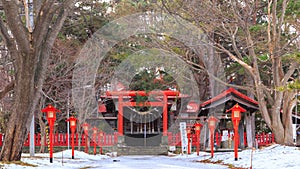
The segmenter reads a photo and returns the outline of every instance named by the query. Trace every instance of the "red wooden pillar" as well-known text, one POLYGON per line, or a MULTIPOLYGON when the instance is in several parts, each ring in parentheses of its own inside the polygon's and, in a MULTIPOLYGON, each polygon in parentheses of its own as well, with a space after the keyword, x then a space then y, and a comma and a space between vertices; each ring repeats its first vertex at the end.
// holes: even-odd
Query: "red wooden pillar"
POLYGON ((219 143, 219 133, 217 132, 215 134, 216 140, 216 144, 218 147, 219 143))
POLYGON ((163 109, 163 136, 167 136, 167 131, 168 121, 167 106, 167 97, 164 93, 163 98, 163 104, 164 102, 163 109))
POLYGON ((75 143, 77 147, 78 145, 79 139, 79 135, 80 134, 76 133, 76 138, 75 143))
POLYGON ((99 137, 98 141, 99 139, 100 150, 99 148, 100 154, 104 154, 103 153, 102 145, 103 147, 102 143, 103 135, 103 131, 100 131, 99 135, 98 139, 99 137))
POLYGON ((92 141, 94 145, 94 155, 96 155, 97 143, 97 139, 96 141, 97 137, 97 131, 98 131, 97 127, 94 127, 93 130, 93 140, 92 141))
POLYGON ((0 133, 0 146, 2 146, 3 142, 2 137, 3 139, 2 134, 3 133, 0 133))
POLYGON ((118 131, 120 136, 123 136, 123 96, 121 95, 119 95, 118 102, 119 100, 118 107, 118 131))
POLYGON ((244 146, 247 147, 247 136, 245 131, 244 134, 244 146))
POLYGON ((118 132, 114 132, 114 144, 117 144, 118 138, 118 132))

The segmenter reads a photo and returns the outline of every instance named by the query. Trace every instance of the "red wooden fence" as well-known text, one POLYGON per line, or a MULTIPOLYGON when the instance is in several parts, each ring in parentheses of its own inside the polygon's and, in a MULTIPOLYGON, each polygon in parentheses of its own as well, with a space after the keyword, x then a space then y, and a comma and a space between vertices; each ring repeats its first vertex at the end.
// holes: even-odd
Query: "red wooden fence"
MULTIPOLYGON (((89 137, 90 145, 94 145, 95 141, 98 146, 112 146, 116 144, 117 144, 118 134, 117 132, 111 134, 105 133, 101 136, 100 133, 95 137, 97 139, 93 140, 94 137, 89 137)), ((274 134, 267 134, 263 133, 261 134, 256 134, 255 139, 258 145, 258 146, 262 146, 270 144, 276 141, 274 139, 274 134)), ((71 138, 67 135, 69 134, 61 133, 55 133, 54 135, 53 142, 53 146, 67 146, 68 144, 68 139, 70 139, 70 146, 71 144, 71 138)), ((181 146, 181 142, 180 133, 174 133, 168 132, 168 141, 170 146, 181 146)), ((75 146, 78 146, 80 141, 82 147, 86 145, 86 141, 85 136, 84 134, 80 136, 77 132, 74 136, 74 142, 75 146)), ((40 133, 36 134, 35 134, 34 138, 35 142, 34 141, 35 146, 41 146, 41 138, 42 140, 40 133)), ((216 132, 215 135, 215 141, 217 146, 220 146, 221 143, 221 139, 222 135, 216 132)), ((196 146, 197 144, 196 135, 191 135, 192 141, 192 146, 196 146)), ((24 146, 29 146, 29 133, 28 136, 24 143, 24 146)), ((0 146, 2 146, 4 137, 0 132, 0 146)), ((247 146, 246 138, 246 134, 244 134, 244 145, 247 146)), ((45 146, 47 146, 46 136, 45 138, 44 136, 45 142, 45 146)), ((233 137, 233 135, 232 135, 228 137, 233 137)))
MULTIPOLYGON (((275 134, 267 134, 264 133, 260 134, 256 134, 255 139, 256 143, 257 141, 258 146, 262 146, 270 144, 275 142, 274 135, 275 134)), ((168 141, 170 146, 181 146, 181 140, 180 133, 176 133, 174 134, 170 132, 168 134, 168 141)), ((220 146, 221 144, 221 140, 222 136, 220 133, 216 132, 215 135, 214 140, 217 146, 220 146)), ((196 146, 197 142, 196 137, 195 135, 192 135, 192 146, 196 146)), ((244 143, 243 141, 244 146, 247 146, 247 139, 246 134, 245 132, 243 136, 244 138, 244 143)), ((231 139, 232 141, 234 136, 233 134, 228 136, 232 138, 231 139)))
MULTIPOLYGON (((89 137, 90 145, 94 145, 95 141, 98 146, 112 146, 116 144, 117 143, 118 133, 109 134, 105 133, 103 133, 103 136, 100 136, 100 134, 97 135, 95 140, 93 140, 93 137, 89 137)), ((70 146, 71 144, 71 137, 68 136, 70 135, 63 133, 55 133, 53 137, 53 146, 67 146, 68 144, 68 139, 70 139, 70 146)), ((77 146, 79 145, 79 141, 81 146, 85 146, 86 144, 86 139, 84 134, 80 136, 77 132, 75 135, 74 133, 74 145, 77 146)), ((45 139, 45 145, 46 147, 48 143, 47 142, 46 137, 42 138, 40 134, 41 133, 38 133, 34 135, 34 142, 35 146, 41 146, 41 140, 44 139, 45 139)), ((24 144, 24 146, 29 146, 30 142, 30 140, 28 139, 30 135, 28 133, 28 136, 25 141, 24 144)), ((0 146, 2 146, 4 137, 3 134, 0 133, 0 146)))
POLYGON ((258 146, 262 146, 270 144, 274 142, 275 142, 274 134, 273 133, 269 134, 261 133, 263 134, 257 134, 255 138, 256 142, 257 142, 258 146))

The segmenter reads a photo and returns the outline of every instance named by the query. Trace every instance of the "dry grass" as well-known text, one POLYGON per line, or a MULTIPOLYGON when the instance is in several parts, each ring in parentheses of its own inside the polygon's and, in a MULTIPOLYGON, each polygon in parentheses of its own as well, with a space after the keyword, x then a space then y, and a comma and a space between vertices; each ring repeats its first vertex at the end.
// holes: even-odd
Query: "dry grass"
POLYGON ((246 169, 248 168, 236 167, 234 165, 230 164, 225 164, 222 160, 214 161, 209 160, 211 159, 206 159, 204 160, 197 160, 194 162, 207 163, 214 164, 218 164, 226 166, 228 166, 228 168, 233 169, 246 169))
POLYGON ((20 161, 3 161, 2 164, 12 164, 24 166, 33 167, 37 167, 37 165, 35 165, 27 163, 20 161))
POLYGON ((86 167, 79 168, 81 169, 85 169, 94 168, 90 166, 86 166, 86 167))

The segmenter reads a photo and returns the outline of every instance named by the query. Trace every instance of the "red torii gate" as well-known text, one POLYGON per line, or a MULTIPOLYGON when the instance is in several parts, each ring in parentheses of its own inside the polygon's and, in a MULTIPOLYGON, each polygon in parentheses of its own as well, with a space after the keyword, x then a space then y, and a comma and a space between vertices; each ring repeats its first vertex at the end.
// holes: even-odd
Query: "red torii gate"
POLYGON ((167 136, 168 116, 168 96, 178 96, 179 98, 180 92, 176 91, 166 90, 164 91, 153 91, 149 92, 143 91, 107 91, 106 94, 108 96, 118 96, 118 131, 120 136, 124 136, 123 125, 123 107, 126 106, 132 107, 135 106, 162 106, 163 108, 163 136, 167 136), (154 102, 148 101, 143 103, 137 102, 124 102, 123 97, 125 96, 129 96, 133 97, 138 95, 141 96, 147 96, 152 95, 163 96, 163 100, 154 102))

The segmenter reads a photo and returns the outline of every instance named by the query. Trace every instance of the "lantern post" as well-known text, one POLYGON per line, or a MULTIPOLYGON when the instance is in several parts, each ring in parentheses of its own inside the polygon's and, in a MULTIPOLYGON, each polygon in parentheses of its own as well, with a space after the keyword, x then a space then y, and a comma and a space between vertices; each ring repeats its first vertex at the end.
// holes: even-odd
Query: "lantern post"
POLYGON ((203 125, 198 121, 196 121, 194 125, 195 129, 196 139, 196 143, 197 145, 196 146, 197 156, 199 156, 200 146, 200 136, 201 128, 203 125))
POLYGON ((93 135, 94 149, 94 155, 96 155, 96 141, 97 143, 96 139, 98 128, 97 127, 93 127, 92 129, 93 131, 93 135))
POLYGON ((100 139, 100 154, 103 154, 102 145, 103 136, 104 134, 102 130, 100 130, 100 135, 99 133, 100 137, 99 141, 100 139))
POLYGON ((227 112, 231 111, 232 113, 231 115, 232 121, 234 125, 234 158, 236 162, 238 159, 238 150, 239 138, 238 129, 239 123, 241 119, 241 112, 246 112, 246 110, 240 106, 239 105, 238 103, 235 105, 230 109, 225 112, 227 112))
POLYGON ((66 120, 70 122, 71 134, 71 139, 72 153, 72 159, 74 159, 74 135, 76 128, 76 124, 77 118, 76 118, 73 116, 72 116, 68 119, 66 120))
POLYGON ((60 112, 61 111, 57 109, 50 104, 47 107, 41 110, 43 113, 47 113, 47 119, 49 124, 50 134, 49 132, 50 150, 49 149, 50 156, 50 163, 53 163, 53 133, 54 125, 56 118, 56 112, 60 112))
POLYGON ((189 126, 187 129, 188 145, 188 149, 187 153, 190 154, 191 154, 191 139, 190 141, 191 137, 191 129, 189 126))
POLYGON ((213 158, 214 154, 214 133, 216 126, 217 121, 218 123, 218 119, 213 116, 210 116, 207 121, 208 122, 208 126, 210 131, 210 140, 211 154, 211 158, 213 158))
POLYGON ((85 123, 82 124, 82 127, 84 131, 85 139, 85 153, 88 153, 88 136, 89 124, 85 122, 85 123))

